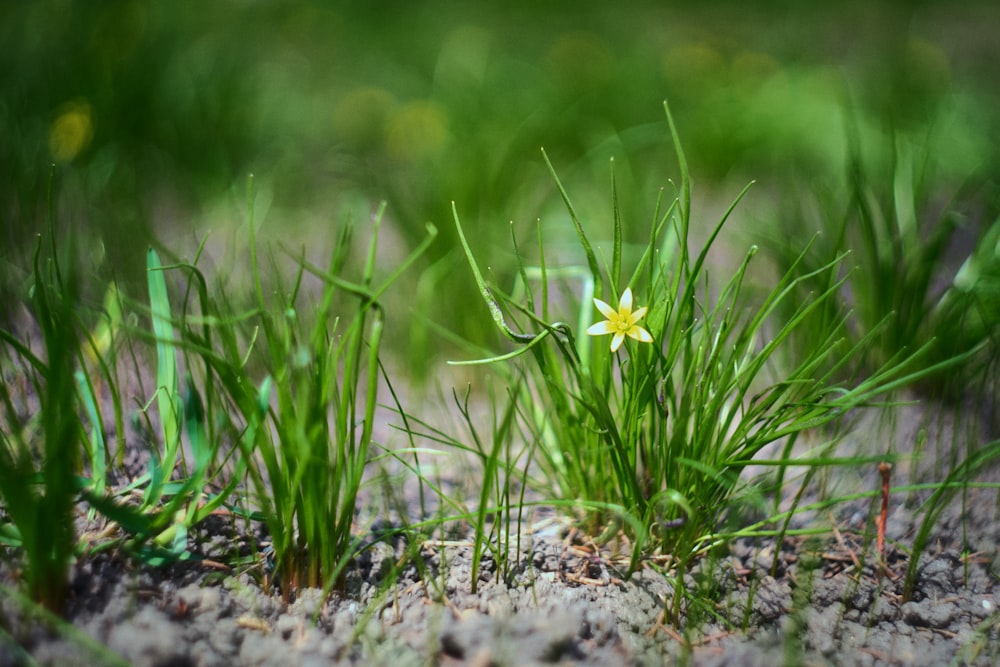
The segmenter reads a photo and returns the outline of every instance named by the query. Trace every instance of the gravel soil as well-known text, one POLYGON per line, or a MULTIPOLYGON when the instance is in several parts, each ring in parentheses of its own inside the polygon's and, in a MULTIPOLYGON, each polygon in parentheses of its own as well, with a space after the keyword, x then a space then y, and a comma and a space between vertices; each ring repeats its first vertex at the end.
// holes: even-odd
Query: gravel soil
MULTIPOLYGON (((884 557, 878 560, 874 525, 881 503, 871 498, 838 504, 822 512, 798 516, 796 527, 823 526, 830 530, 819 536, 735 541, 725 552, 699 562, 683 577, 685 588, 704 591, 705 607, 696 614, 685 607, 677 624, 663 616, 673 599, 672 576, 650 560, 629 578, 614 542, 599 547, 555 516, 537 516, 522 534, 517 552, 513 539, 507 569, 485 555, 473 593, 471 541, 460 539, 413 545, 375 541, 348 570, 342 592, 299 590, 291 601, 261 587, 260 567, 230 568, 227 555, 248 548, 249 538, 224 517, 213 517, 190 536, 195 559, 166 567, 143 566, 112 552, 81 559, 73 565, 71 594, 62 624, 47 623, 15 599, 0 600, 0 665, 132 665, 162 667, 245 665, 654 665, 680 663, 699 665, 991 665, 1000 663, 1000 579, 998 501, 996 489, 971 488, 957 494, 936 519, 927 548, 920 555, 913 594, 905 598, 905 578, 914 538, 926 513, 926 493, 892 494, 887 518, 884 557), (406 552, 419 554, 417 561, 400 558, 406 552)), ((918 457, 893 469, 893 485, 942 474, 932 462, 945 454, 929 444, 935 455, 918 457)), ((819 486, 877 490, 882 478, 876 469, 849 472, 819 486)), ((0 566, 0 581, 11 586, 19 576, 9 557, 0 566)), ((897 424, 914 422, 912 413, 893 426, 896 439, 913 441, 897 424)))

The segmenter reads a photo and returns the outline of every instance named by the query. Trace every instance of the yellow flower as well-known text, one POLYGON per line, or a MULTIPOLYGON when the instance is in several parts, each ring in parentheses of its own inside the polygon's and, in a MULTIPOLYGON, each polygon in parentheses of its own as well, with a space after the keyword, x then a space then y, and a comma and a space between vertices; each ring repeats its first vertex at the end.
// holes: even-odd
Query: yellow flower
POLYGON ((610 348, 613 353, 621 346, 626 335, 640 342, 651 343, 653 339, 649 332, 638 325, 638 321, 644 317, 648 309, 644 306, 634 311, 632 309, 632 293, 630 288, 626 288, 620 298, 617 311, 605 302, 595 298, 593 303, 606 319, 596 323, 587 329, 587 335, 600 335, 613 334, 610 348))

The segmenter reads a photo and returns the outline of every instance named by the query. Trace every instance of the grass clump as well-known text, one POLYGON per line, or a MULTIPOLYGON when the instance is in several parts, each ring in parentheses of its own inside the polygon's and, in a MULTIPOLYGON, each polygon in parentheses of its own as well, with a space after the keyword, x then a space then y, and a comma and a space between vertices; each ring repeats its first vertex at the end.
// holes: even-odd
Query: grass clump
POLYGON ((0 332, 9 369, 20 369, 42 404, 38 417, 25 419, 23 406, 4 383, 0 392, 6 412, 0 438, 0 490, 5 514, 0 534, 3 544, 24 549, 28 593, 47 607, 58 610, 74 550, 118 548, 152 566, 199 557, 192 531, 214 513, 263 522, 270 539, 248 554, 235 547, 226 557, 245 565, 247 555, 262 567, 264 583, 276 584, 287 598, 303 587, 334 587, 363 542, 356 529, 358 495, 370 466, 380 384, 389 380, 379 361, 386 321, 381 299, 386 289, 424 252, 436 234, 432 226, 419 247, 383 277, 377 274, 377 248, 384 205, 374 217, 371 239, 359 268, 353 260, 353 225, 343 224, 325 268, 298 257, 291 286, 276 278, 273 290, 259 265, 252 213, 250 224, 252 305, 236 306, 222 290, 211 291, 195 261, 164 264, 156 250, 147 251, 148 307, 126 300, 112 288, 99 326, 79 345, 78 305, 54 261, 45 272, 36 253, 33 305, 46 350, 40 357, 10 332, 0 332), (153 440, 146 470, 133 479, 120 467, 125 431, 122 408, 124 391, 110 338, 122 336, 135 356, 134 342, 148 342, 154 388, 140 399, 133 423, 153 440), (73 523, 80 495, 111 526, 78 545, 73 523), (104 394, 110 394, 119 452, 117 459, 108 452, 104 394), (123 304, 147 313, 149 328, 123 325, 123 304), (356 282, 344 277, 359 270, 356 282))
POLYGON ((424 242, 382 281, 376 279, 376 251, 384 206, 374 218, 370 243, 357 282, 344 278, 352 267, 353 225, 343 224, 326 267, 318 267, 299 257, 292 283, 267 290, 259 263, 251 205, 250 234, 253 305, 249 310, 235 307, 224 295, 210 296, 203 276, 194 265, 174 265, 195 278, 193 284, 201 300, 198 315, 169 316, 164 286, 152 278, 162 267, 151 266, 152 315, 159 363, 158 402, 166 446, 161 461, 172 462, 177 452, 169 446, 179 438, 176 418, 182 413, 195 463, 192 475, 186 477, 203 496, 175 522, 175 539, 222 504, 265 524, 270 541, 258 556, 274 564, 265 568, 264 581, 278 585, 286 598, 302 587, 332 588, 361 545, 354 531, 357 499, 370 459, 381 370, 379 356, 386 322, 380 296, 426 248, 435 235, 431 227, 424 242), (186 392, 177 392, 177 370, 170 364, 176 350, 183 350, 188 371, 186 392), (215 479, 206 475, 226 443, 227 477, 215 479), (245 501, 238 497, 236 490, 251 494, 245 501))
POLYGON ((0 492, 4 513, 0 518, 0 544, 21 547, 24 561, 24 585, 30 597, 50 611, 60 612, 68 590, 69 569, 76 548, 75 511, 84 435, 77 413, 77 392, 74 371, 80 352, 75 275, 63 275, 54 257, 43 266, 40 241, 34 255, 30 307, 42 337, 43 355, 36 356, 31 347, 6 330, 0 330, 0 341, 3 345, 5 375, 14 369, 24 370, 20 381, 24 394, 12 397, 11 389, 20 383, 13 377, 4 377, 0 383, 0 398, 3 402, 5 423, 0 430, 0 492), (39 410, 33 417, 25 414, 26 402, 31 400, 29 393, 38 398, 39 410))
MULTIPOLYGON (((790 319, 776 324, 775 312, 793 298, 799 283, 812 277, 795 262, 757 304, 745 288, 746 273, 757 248, 751 248, 733 274, 719 286, 705 269, 707 256, 733 208, 712 229, 700 253, 690 248, 691 196, 685 158, 668 110, 681 176, 677 198, 665 208, 659 203, 647 245, 633 267, 626 265, 617 195, 613 186, 612 260, 600 262, 567 193, 555 178, 586 259, 586 267, 573 271, 583 286, 575 326, 553 320, 552 287, 559 273, 546 265, 543 250, 539 267, 521 266, 518 288, 509 294, 486 284, 468 245, 456 210, 455 219, 474 277, 498 327, 520 347, 510 353, 479 361, 496 363, 530 355, 533 365, 518 396, 539 444, 538 463, 559 503, 576 505, 590 531, 610 537, 621 527, 632 542, 632 568, 643 555, 661 553, 682 575, 690 559, 735 535, 716 532, 736 498, 752 497, 752 488, 741 479, 741 473, 768 444, 792 441, 798 433, 832 422, 883 392, 913 379, 898 360, 850 387, 837 383, 837 370, 857 354, 859 346, 846 344, 843 319, 829 322, 809 352, 786 365, 777 363, 794 330, 837 293, 839 282, 797 304, 790 319), (611 345, 579 333, 588 328, 587 334, 614 333, 611 345), (621 296, 617 310, 601 299, 606 291, 621 296), (592 325, 592 303, 602 312, 606 322, 592 325)), ((776 459, 763 463, 780 470, 793 462, 787 447, 776 459)), ((832 270, 842 258, 836 257, 818 271, 832 270)))
MULTIPOLYGON (((83 489, 83 498, 111 527, 87 538, 89 548, 95 551, 118 547, 142 562, 155 566, 192 558, 191 531, 213 513, 226 507, 241 480, 243 460, 233 461, 233 449, 225 447, 232 426, 209 373, 201 374, 211 358, 209 316, 212 307, 204 277, 192 264, 163 265, 158 252, 151 248, 146 252, 149 329, 123 324, 121 312, 124 299, 113 287, 104 309, 108 316, 91 339, 90 355, 102 370, 100 380, 107 382, 115 417, 115 435, 120 447, 110 463, 107 476, 120 480, 130 478, 127 484, 98 483, 101 475, 83 489), (124 389, 114 348, 100 341, 119 336, 138 364, 136 343, 149 342, 155 355, 152 395, 144 398, 132 419, 152 441, 145 472, 131 479, 121 467, 126 433, 122 418, 124 389), (193 290, 198 296, 199 315, 188 311, 193 307, 186 298, 178 315, 171 301, 166 275, 173 270, 196 278, 186 286, 188 298, 193 290)), ((88 381, 82 385, 85 411, 90 415, 92 437, 103 443, 101 410, 94 383, 88 381)), ((92 457, 91 473, 102 473, 103 467, 92 457)))
POLYGON ((950 362, 949 375, 962 378, 957 383, 937 376, 935 385, 925 382, 922 389, 937 397, 955 397, 967 391, 969 378, 985 370, 995 374, 996 343, 1000 327, 1000 317, 994 304, 1000 289, 997 256, 1000 221, 982 223, 977 231, 961 212, 961 204, 977 184, 970 182, 943 202, 928 149, 902 135, 894 135, 865 155, 856 125, 848 123, 848 165, 843 184, 817 199, 811 214, 801 207, 806 198, 792 199, 791 208, 783 213, 778 230, 785 241, 777 244, 779 264, 787 268, 798 261, 813 270, 813 278, 800 284, 800 299, 839 282, 837 298, 829 300, 822 311, 797 333, 799 349, 811 347, 827 322, 853 314, 848 333, 855 342, 877 330, 857 364, 869 372, 908 351, 926 347, 928 361, 950 362), (813 219, 822 232, 805 257, 800 257, 800 248, 814 232, 803 220, 813 219), (830 262, 848 251, 858 266, 855 272, 830 262), (967 256, 958 255, 967 244, 967 256))
POLYGON ((327 267, 318 268, 301 259, 291 290, 276 293, 276 300, 266 299, 256 252, 251 256, 256 306, 247 323, 252 325, 254 350, 267 375, 261 383, 253 385, 241 370, 246 356, 234 338, 227 338, 225 361, 215 361, 227 393, 256 437, 239 439, 259 511, 270 532, 276 578, 286 596, 299 587, 333 587, 361 543, 353 532, 357 498, 370 457, 381 372, 379 354, 386 321, 379 297, 427 247, 436 234, 430 227, 423 243, 382 281, 376 280, 376 252, 384 206, 376 215, 370 243, 358 282, 346 280, 352 245, 352 225, 343 225, 327 267), (302 287, 307 274, 319 282, 318 304, 308 307, 302 287))

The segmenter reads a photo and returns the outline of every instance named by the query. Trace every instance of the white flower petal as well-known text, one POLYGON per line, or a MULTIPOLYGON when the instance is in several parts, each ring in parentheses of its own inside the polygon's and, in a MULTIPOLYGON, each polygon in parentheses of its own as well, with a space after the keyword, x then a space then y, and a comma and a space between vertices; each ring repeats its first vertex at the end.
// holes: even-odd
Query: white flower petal
POLYGON ((590 335, 603 335, 615 333, 618 330, 609 321, 605 320, 592 324, 585 332, 590 335))
POLYGON ((633 300, 631 288, 627 287, 621 296, 619 303, 619 312, 625 314, 623 313, 631 312, 633 300))
POLYGON ((617 311, 608 304, 600 299, 594 298, 593 300, 596 307, 601 313, 603 315, 610 320, 618 314, 617 311))
POLYGON ((628 330, 627 335, 640 342, 647 343, 652 343, 653 339, 650 333, 642 327, 634 326, 628 330))

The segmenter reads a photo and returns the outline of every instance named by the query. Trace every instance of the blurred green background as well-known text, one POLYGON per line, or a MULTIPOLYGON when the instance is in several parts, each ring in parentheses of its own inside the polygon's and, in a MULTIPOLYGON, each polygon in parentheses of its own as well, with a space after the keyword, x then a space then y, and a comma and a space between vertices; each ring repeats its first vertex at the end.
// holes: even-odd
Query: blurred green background
MULTIPOLYGON (((867 159, 877 166, 900 140, 918 146, 943 197, 962 187, 974 193, 977 218, 992 220, 997 211, 999 7, 995 2, 504 2, 87 2, 43 0, 0 4, 0 203, 4 296, 16 295, 26 282, 27 258, 53 207, 59 235, 72 236, 89 272, 128 283, 143 276, 146 244, 155 243, 188 256, 209 231, 219 243, 214 262, 240 268, 240 238, 245 238, 247 176, 254 173, 260 237, 306 248, 320 263, 335 239, 334 227, 346 214, 363 221, 386 199, 391 230, 387 262, 421 239, 427 220, 442 230, 407 305, 460 313, 476 292, 455 287, 455 271, 468 271, 454 244, 449 202, 455 201, 478 254, 500 272, 510 251, 509 220, 531 252, 535 221, 569 231, 539 150, 543 145, 581 209, 608 214, 585 216, 597 239, 610 236, 609 158, 614 156, 623 210, 633 241, 645 238, 657 191, 677 173, 661 104, 669 99, 702 198, 724 193, 719 209, 751 178, 774 202, 843 180, 846 167, 845 118, 858 126, 867 159)), ((484 323, 455 315, 447 325, 466 335, 484 323)))

